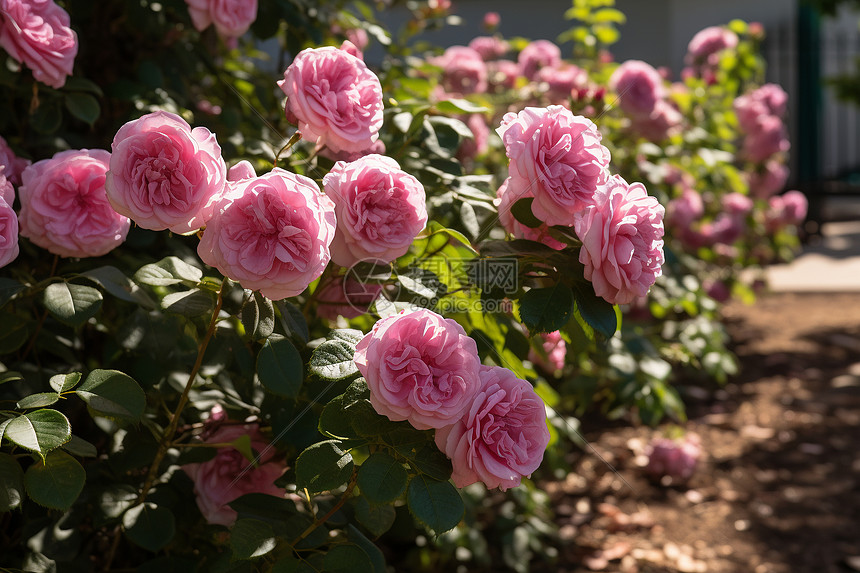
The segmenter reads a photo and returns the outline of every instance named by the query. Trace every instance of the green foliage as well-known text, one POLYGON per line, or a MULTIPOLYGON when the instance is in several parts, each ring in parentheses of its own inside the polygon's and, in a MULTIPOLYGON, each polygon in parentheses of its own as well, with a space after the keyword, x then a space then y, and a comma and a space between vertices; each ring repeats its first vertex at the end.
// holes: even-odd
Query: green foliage
POLYGON ((294 345, 287 339, 281 336, 272 336, 264 343, 258 355, 256 369, 261 384, 272 393, 289 397, 295 397, 298 393, 304 377, 304 368, 302 359, 294 345))
POLYGON ((84 486, 86 478, 86 472, 79 462, 70 455, 62 451, 53 451, 29 467, 24 474, 24 483, 29 498, 38 504, 53 509, 68 510, 78 497, 84 486))
POLYGON ((122 516, 122 524, 128 538, 141 547, 154 552, 168 545, 175 535, 176 531, 175 519, 173 514, 168 508, 159 506, 148 502, 130 507, 122 516))
POLYGON ((428 476, 418 475, 410 481, 407 491, 407 504, 413 516, 424 525, 438 534, 454 528, 461 520, 465 510, 463 502, 457 491, 449 482, 436 480, 428 476))
POLYGON ((139 384, 129 376, 121 372, 112 370, 93 370, 82 384, 76 388, 75 392, 87 405, 91 414, 128 422, 137 422, 142 417, 146 403, 146 397, 139 384))
POLYGON ((303 451, 296 461, 296 486, 302 489, 306 489, 312 494, 335 489, 345 484, 353 474, 354 465, 352 457, 349 452, 341 448, 344 444, 338 440, 327 440, 313 445, 303 451))

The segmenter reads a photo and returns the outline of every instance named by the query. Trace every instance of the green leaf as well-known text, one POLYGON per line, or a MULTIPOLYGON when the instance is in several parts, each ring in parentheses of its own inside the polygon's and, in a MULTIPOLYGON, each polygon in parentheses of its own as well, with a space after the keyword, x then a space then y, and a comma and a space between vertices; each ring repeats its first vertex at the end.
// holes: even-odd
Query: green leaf
POLYGON ((359 341, 363 339, 365 335, 361 330, 355 329, 332 329, 327 336, 327 339, 332 340, 340 340, 346 342, 353 348, 357 345, 359 341))
POLYGON ((439 102, 436 106, 437 110, 442 113, 448 113, 456 115, 464 113, 481 113, 489 111, 489 109, 483 106, 476 104, 464 99, 452 98, 439 102))
POLYGON ((66 81, 63 87, 63 91, 70 92, 78 91, 89 92, 100 97, 103 96, 103 91, 97 84, 87 79, 75 76, 66 77, 66 81))
POLYGON ((89 442, 77 436, 72 435, 69 441, 62 446, 62 449, 73 455, 80 457, 96 457, 98 453, 96 447, 89 442))
POLYGON ((280 314, 281 323, 287 335, 304 343, 307 343, 309 339, 309 330, 303 314, 296 306, 285 300, 274 302, 280 314))
POLYGON ((378 547, 373 543, 354 525, 348 523, 347 528, 347 539, 359 546, 369 557, 373 566, 374 573, 386 573, 387 569, 384 556, 378 547))
POLYGON ((23 380, 23 376, 20 372, 14 371, 6 371, 1 373, 0 374, 0 385, 11 382, 17 382, 23 380))
POLYGON ((194 317, 202 315, 210 311, 214 308, 214 302, 212 292, 207 290, 194 288, 189 290, 167 294, 161 301, 161 306, 169 312, 189 317, 194 317))
POLYGON ((323 409, 319 418, 318 429, 323 434, 333 438, 345 438, 358 437, 351 424, 351 416, 345 410, 343 405, 345 396, 341 395, 330 400, 323 409))
POLYGON ((346 483, 352 474, 354 466, 353 460, 350 453, 341 449, 339 440, 328 440, 313 445, 304 450, 296 461, 296 484, 299 489, 305 488, 312 494, 335 489, 346 483))
POLYGON ((278 336, 272 336, 264 343, 257 357, 256 370, 260 381, 265 388, 275 394, 288 397, 296 397, 302 385, 304 376, 304 366, 301 356, 296 348, 288 339, 278 336))
POLYGON ((324 560, 324 570, 328 573, 374 573, 374 567, 369 555, 358 545, 350 543, 346 543, 336 545, 326 553, 324 560))
POLYGON ((42 299, 49 312, 60 321, 71 326, 79 326, 97 313, 101 307, 103 298, 100 291, 92 287, 62 282, 50 284, 45 290, 42 299))
POLYGON ((615 333, 618 326, 618 322, 615 309, 613 305, 602 298, 595 295, 592 287, 583 283, 577 283, 574 293, 576 302, 576 309, 589 326, 607 338, 611 338, 615 333))
POLYGON ((66 452, 58 450, 49 453, 43 461, 39 461, 30 466, 24 474, 24 483, 28 494, 31 499, 42 506, 63 511, 68 510, 77 499, 84 486, 86 478, 86 472, 79 462, 66 452))
POLYGON ((462 202, 460 209, 460 218, 463 225, 466 230, 471 236, 473 239, 477 239, 481 231, 479 222, 474 208, 469 202, 462 202))
POLYGON ((359 524, 366 528, 373 536, 380 536, 390 529, 396 518, 396 511, 392 504, 372 505, 364 495, 355 498, 354 505, 355 517, 359 524))
POLYGON ((228 503, 231 508, 237 512, 239 519, 250 518, 275 523, 279 523, 291 518, 296 512, 296 507, 293 501, 271 495, 260 493, 248 493, 228 503))
POLYGON ((203 279, 203 273, 201 269, 187 263, 175 256, 169 256, 156 263, 146 265, 142 267, 135 273, 134 280, 140 283, 152 286, 166 286, 183 283, 190 287, 194 287, 203 279))
POLYGON ((67 109, 74 117, 91 125, 98 119, 100 112, 100 106, 98 100, 90 94, 76 92, 65 94, 65 104, 67 109))
POLYGON ((567 323, 573 312, 574 295, 572 289, 560 283, 552 287, 531 289, 519 299, 519 312, 521 321, 532 334, 544 332, 552 332, 560 329, 567 323))
POLYGON ((6 425, 4 437, 17 445, 40 455, 43 459, 46 453, 59 447, 71 438, 71 429, 68 419, 61 413, 52 409, 39 409, 13 419, 6 425))
POLYGON ((252 297, 243 305, 241 312, 241 320, 246 332, 252 340, 260 340, 268 338, 274 330, 275 318, 274 304, 259 292, 254 292, 252 297))
POLYGON ((371 502, 375 504, 383 504, 392 502, 401 496, 406 489, 408 480, 408 473, 401 463, 386 453, 376 452, 369 457, 360 467, 357 474, 357 484, 364 496, 371 502))
POLYGON ((452 473, 452 465, 450 459, 436 447, 431 433, 426 431, 420 431, 407 426, 391 431, 383 437, 385 443, 391 445, 397 453, 407 459, 415 469, 437 480, 446 480, 450 478, 452 473))
POLYGON ((422 524, 439 534, 454 528, 461 520, 465 512, 465 507, 459 493, 450 482, 436 480, 424 475, 417 475, 410 481, 407 491, 407 503, 410 513, 422 524))
POLYGON ((173 513, 166 507, 148 502, 131 507, 123 514, 122 522, 127 538, 147 550, 155 552, 166 546, 173 538, 175 534, 175 519, 173 513))
POLYGON ((72 389, 79 383, 82 377, 82 374, 78 372, 74 372, 67 374, 60 374, 52 376, 49 382, 52 388, 58 393, 62 393, 72 389))
POLYGON ((31 328, 34 326, 32 322, 18 315, 10 313, 4 312, 0 316, 0 324, 2 324, 2 328, 0 328, 0 355, 11 353, 19 349, 26 343, 30 336, 31 328))
POLYGON ((8 418, 1 421, 0 422, 0 445, 2 445, 2 441, 5 431, 7 427, 15 418, 8 418))
POLYGON ((128 302, 136 303, 148 309, 153 309, 158 308, 158 303, 153 299, 151 295, 134 282, 120 270, 112 266, 104 266, 83 272, 82 276, 86 277, 100 286, 107 292, 115 297, 128 302))
POLYGON ((511 207, 511 212, 517 221, 530 228, 538 228, 544 223, 534 215, 531 207, 534 201, 534 197, 528 197, 517 200, 511 207))
POLYGON ((14 279, 4 277, 0 277, 0 308, 4 305, 16 295, 24 289, 25 285, 14 279))
POLYGON ((328 340, 319 345, 314 351, 310 359, 309 368, 311 373, 326 381, 337 381, 346 379, 356 375, 358 370, 354 360, 354 346, 342 340, 328 340))
POLYGON ((53 404, 61 398, 57 392, 46 392, 30 395, 18 401, 16 405, 18 409, 42 408, 53 404))
POLYGON ((283 557, 274 565, 270 573, 319 573, 319 570, 313 566, 306 560, 295 558, 291 556, 283 557))
POLYGON ((19 506, 25 497, 24 480, 24 473, 18 461, 11 455, 4 453, 0 453, 0 513, 9 511, 19 506))
POLYGON ((87 404, 91 414, 128 422, 138 422, 142 416, 146 405, 146 396, 139 384, 129 376, 119 371, 98 369, 92 371, 87 377, 83 384, 76 389, 75 393, 87 404))
POLYGON ((232 529, 230 537, 230 545, 236 559, 247 559, 259 557, 272 551, 275 547, 277 542, 272 527, 267 523, 258 519, 238 519, 232 529))

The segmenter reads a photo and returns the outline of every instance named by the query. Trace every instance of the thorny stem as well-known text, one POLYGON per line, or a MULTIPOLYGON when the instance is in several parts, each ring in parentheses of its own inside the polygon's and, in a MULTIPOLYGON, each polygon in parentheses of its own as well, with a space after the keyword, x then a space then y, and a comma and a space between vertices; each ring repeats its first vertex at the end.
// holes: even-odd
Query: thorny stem
POLYGON ((333 516, 346 502, 351 496, 357 482, 357 469, 355 469, 351 477, 347 487, 343 494, 336 504, 322 517, 316 520, 309 526, 294 540, 289 544, 294 547, 309 535, 317 528, 333 516))

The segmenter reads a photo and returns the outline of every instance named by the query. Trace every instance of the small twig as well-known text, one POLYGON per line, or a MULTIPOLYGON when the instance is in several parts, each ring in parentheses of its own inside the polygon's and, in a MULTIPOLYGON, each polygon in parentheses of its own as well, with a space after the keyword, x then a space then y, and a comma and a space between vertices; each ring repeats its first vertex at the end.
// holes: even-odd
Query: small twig
POLYGON ((276 168, 278 166, 278 162, 282 153, 289 149, 299 141, 302 137, 301 131, 296 131, 290 138, 287 142, 277 153, 272 166, 276 168))
POLYGON ((289 544, 294 547, 309 535, 317 528, 333 516, 346 502, 350 498, 353 491, 356 486, 357 480, 357 469, 355 469, 350 479, 348 486, 339 500, 323 517, 316 520, 295 539, 289 544))
POLYGON ((112 563, 119 545, 121 528, 119 524, 114 527, 113 536, 110 547, 106 556, 104 571, 110 571, 112 563))

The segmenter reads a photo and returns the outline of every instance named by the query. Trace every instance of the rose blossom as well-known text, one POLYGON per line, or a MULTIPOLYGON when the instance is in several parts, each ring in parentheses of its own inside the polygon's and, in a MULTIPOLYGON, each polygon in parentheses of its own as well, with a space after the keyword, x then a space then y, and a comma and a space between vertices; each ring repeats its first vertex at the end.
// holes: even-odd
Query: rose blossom
POLYGON ((355 44, 348 40, 345 40, 340 47, 340 49, 357 58, 363 60, 363 53, 355 44))
POLYGON ((766 215, 767 223, 769 230, 775 230, 783 227, 787 225, 799 225, 805 220, 808 208, 808 202, 805 195, 799 191, 795 190, 791 190, 782 195, 769 198, 769 209, 766 215))
POLYGON ((369 45, 369 37, 367 32, 362 28, 352 28, 345 31, 346 40, 352 43, 359 51, 363 51, 369 45))
POLYGON ((553 67, 561 64, 561 52, 559 47, 553 43, 547 40, 536 40, 527 45, 518 56, 518 62, 522 75, 531 80, 535 79, 538 70, 543 67, 553 67))
POLYGON ((744 139, 743 152, 746 158, 755 163, 759 163, 780 152, 784 152, 790 150, 790 143, 786 137, 783 122, 777 116, 760 116, 754 129, 750 130, 744 139))
POLYGON ((480 387, 479 371, 480 363, 475 342, 456 321, 444 318, 430 310, 422 309, 412 312, 402 312, 377 321, 372 330, 357 344, 354 361, 370 387, 370 400, 375 410, 393 421, 408 420, 416 429, 440 428, 451 424, 465 414, 471 406, 480 387))
POLYGON ((509 47, 508 43, 502 39, 495 36, 479 36, 474 38, 469 42, 468 47, 472 49, 479 54, 484 61, 488 61, 495 60, 501 57, 508 51, 509 47))
POLYGON ((443 55, 433 59, 432 62, 443 69, 441 84, 446 93, 453 94, 464 94, 481 93, 487 91, 487 67, 480 54, 472 48, 463 46, 451 46, 445 50, 443 55))
POLYGON ((680 196, 669 201, 666 213, 666 222, 677 228, 682 230, 691 226, 691 224, 699 220, 704 214, 704 203, 700 194, 694 189, 688 188, 683 190, 680 196))
POLYGON ((625 304, 640 296, 645 296, 657 278, 662 274, 663 255, 663 223, 664 209, 654 197, 648 196, 645 187, 640 183, 628 184, 621 176, 615 175, 609 179, 597 196, 597 202, 578 215, 575 220, 575 231, 583 243, 579 259, 585 266, 585 278, 592 282, 596 294, 613 304, 625 304))
POLYGON ((744 131, 755 131, 759 117, 770 115, 781 117, 785 114, 787 102, 787 94, 781 87, 775 84, 766 84, 747 94, 738 97, 734 100, 733 105, 739 124, 744 131))
POLYGON ((631 129, 646 139, 653 142, 659 142, 669 137, 670 133, 681 124, 683 117, 679 111, 665 100, 661 100, 656 103, 655 107, 650 116, 639 116, 633 115, 631 123, 631 129))
POLYGON ((628 60, 619 66, 613 73, 609 81, 609 85, 617 94, 619 106, 626 112, 630 114, 649 116, 653 113, 658 102, 665 97, 665 89, 663 85, 663 79, 657 70, 645 62, 637 60, 628 60))
MULTIPOLYGON (((273 483, 283 474, 285 467, 282 461, 273 460, 274 451, 260 431, 257 424, 241 425, 221 425, 205 439, 205 443, 215 444, 232 442, 244 436, 249 436, 251 449, 260 455, 257 464, 253 464, 238 450, 231 446, 218 447, 216 457, 206 462, 185 465, 181 467, 194 483, 194 494, 201 513, 208 523, 229 526, 236 521, 238 514, 228 504, 241 496, 251 493, 261 493, 283 498, 284 490, 273 483)), ((217 417, 210 417, 210 422, 217 417)))
POLYGON ((11 182, 6 176, 6 166, 0 164, 0 198, 10 206, 14 204, 15 196, 15 192, 11 182))
POLYGON ((488 30, 492 30, 498 27, 500 23, 501 18, 498 12, 491 11, 485 13, 482 21, 482 25, 488 30))
POLYGON ((349 319, 355 318, 367 312, 370 306, 377 298, 382 291, 382 285, 374 283, 363 283, 348 273, 346 276, 340 276, 324 285, 319 292, 313 294, 318 302, 317 315, 333 321, 339 316, 349 319))
POLYGON ((608 149, 600 144, 601 135, 592 121, 582 116, 575 116, 563 106, 550 106, 546 108, 526 108, 518 114, 510 113, 505 115, 497 131, 502 138, 510 164, 509 191, 521 196, 530 191, 535 198, 532 207, 534 215, 549 225, 570 225, 573 213, 580 211, 592 202, 595 191, 600 183, 605 180, 610 156, 608 149))
POLYGON ((657 478, 669 477, 674 481, 687 481, 694 473, 701 455, 700 438, 695 434, 689 433, 681 440, 674 440, 666 438, 655 439, 649 446, 646 453, 649 462, 645 468, 645 472, 657 478))
POLYGON ((70 19, 68 13, 51 0, 0 0, 0 44, 12 58, 30 68, 35 79, 57 89, 63 87, 66 81, 66 77, 72 75, 74 62, 78 49, 77 35, 70 27, 70 19))
POLYGON ((435 436, 436 445, 452 460, 453 468, 452 480, 460 488, 481 481, 490 489, 498 487, 503 491, 520 485, 522 477, 530 475, 539 467, 550 438, 546 420, 545 404, 529 383, 516 377, 514 373, 504 367, 482 366, 480 370, 481 387, 466 413, 452 424, 438 430, 435 436))
POLYGON ((464 120, 467 126, 473 134, 473 138, 464 138, 461 143, 456 155, 460 161, 469 160, 487 152, 490 133, 489 128, 482 114, 471 114, 464 120))
POLYGON ((231 279, 240 282, 244 289, 258 290, 269 299, 277 300, 299 294, 314 280, 320 276, 330 260, 329 248, 335 233, 334 205, 328 197, 321 194, 314 180, 277 168, 262 176, 231 182, 228 192, 215 206, 213 216, 206 228, 197 250, 201 259, 231 279))
POLYGON ((761 171, 752 172, 747 174, 750 193, 757 198, 766 199, 782 190, 789 176, 789 168, 776 159, 770 159, 761 167, 761 171))
POLYGON ((4 174, 9 181, 17 185, 21 182, 20 178, 23 171, 27 166, 31 164, 30 160, 17 157, 4 138, 0 135, 0 166, 5 166, 5 170, 4 174))
POLYGON ((186 0, 193 25, 199 32, 204 30, 213 23, 219 36, 229 41, 233 41, 245 34, 257 16, 257 0, 186 0))
POLYGON ((717 215, 711 224, 707 228, 707 232, 712 240, 717 244, 730 245, 742 236, 747 227, 747 223, 743 218, 733 214, 724 212, 717 215))
POLYGON ((383 121, 382 89, 378 77, 359 59, 336 47, 308 48, 299 53, 284 73, 284 79, 278 82, 279 87, 288 97, 286 107, 288 117, 294 116, 302 133, 306 139, 326 145, 334 151, 358 152, 369 148, 378 138, 378 133, 383 121))
POLYGON ((566 344, 559 331, 554 331, 549 333, 543 333, 539 335, 541 345, 543 352, 542 354, 537 351, 533 348, 529 348, 528 358, 531 362, 550 372, 555 372, 564 368, 566 353, 566 344))
POLYGON ((19 253, 19 248, 18 244, 19 238, 18 234, 19 228, 17 216, 9 201, 8 203, 5 198, 11 191, 13 194, 11 183, 8 182, 0 169, 0 267, 4 266, 16 259, 19 253))
POLYGON ((744 217, 752 211, 753 205, 753 201, 748 197, 740 193, 734 192, 725 195, 721 197, 721 204, 724 211, 730 215, 744 217))
POLYGON ((583 69, 571 64, 563 63, 557 66, 540 68, 536 76, 536 81, 547 86, 546 96, 555 103, 565 104, 571 96, 573 90, 579 88, 585 88, 588 81, 587 73, 583 69))
POLYGON ((130 221, 111 207, 105 191, 105 175, 109 167, 110 155, 106 150, 66 150, 56 154, 53 158, 39 161, 25 169, 18 192, 21 205, 19 220, 21 234, 49 252, 66 257, 92 257, 104 255, 120 245, 125 239, 130 227, 130 221))
POLYGON ((368 155, 350 163, 338 162, 323 179, 325 191, 334 203, 337 220, 337 231, 331 246, 332 259, 336 264, 347 267, 359 261, 368 259, 389 262, 406 253, 413 240, 425 227, 427 220, 426 201, 424 188, 416 178, 403 171, 395 160, 381 155, 368 155))
POLYGON ((517 220, 512 213, 511 209, 514 203, 521 199, 534 196, 527 193, 520 195, 515 192, 508 192, 508 184, 511 178, 507 178, 497 191, 497 198, 494 202, 498 209, 500 221, 503 227, 516 238, 526 239, 542 243, 554 249, 560 250, 567 246, 550 235, 547 225, 543 224, 536 228, 528 227, 517 220))
POLYGON ((223 191, 226 177, 226 166, 214 134, 204 127, 191 128, 180 116, 164 111, 156 111, 124 124, 114 137, 106 188, 109 201, 117 212, 129 217, 140 227, 153 230, 169 229, 177 233, 187 233, 202 227, 212 214, 213 199, 223 191))
POLYGON ((734 32, 719 26, 713 26, 704 29, 695 34, 688 45, 686 59, 687 65, 706 63, 714 67, 717 63, 712 56, 726 49, 731 49, 737 46, 738 42, 738 37, 734 32))
POLYGON ((520 69, 517 63, 509 60, 497 60, 487 63, 488 77, 488 84, 496 89, 511 89, 515 87, 518 76, 519 78, 520 69))

